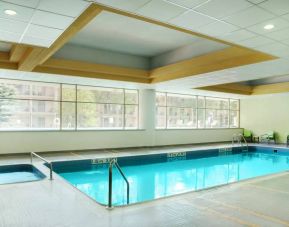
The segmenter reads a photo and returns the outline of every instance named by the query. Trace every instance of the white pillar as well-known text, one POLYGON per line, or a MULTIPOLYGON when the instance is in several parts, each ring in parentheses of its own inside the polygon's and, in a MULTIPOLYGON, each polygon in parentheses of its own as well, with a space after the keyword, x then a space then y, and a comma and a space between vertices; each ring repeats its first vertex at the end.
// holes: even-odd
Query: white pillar
POLYGON ((151 89, 143 89, 145 90, 140 90, 140 129, 142 129, 146 131, 147 140, 149 146, 154 146, 155 144, 155 90, 151 89))

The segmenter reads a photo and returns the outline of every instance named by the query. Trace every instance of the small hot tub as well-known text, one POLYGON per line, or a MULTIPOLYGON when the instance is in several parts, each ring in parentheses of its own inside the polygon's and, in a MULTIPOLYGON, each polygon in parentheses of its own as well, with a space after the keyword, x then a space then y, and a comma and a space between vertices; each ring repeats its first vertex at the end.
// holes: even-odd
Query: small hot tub
POLYGON ((17 164, 13 165, 8 165, 0 166, 0 184, 18 183, 22 182, 26 182, 37 181, 45 178, 45 175, 32 165, 28 164, 17 164))

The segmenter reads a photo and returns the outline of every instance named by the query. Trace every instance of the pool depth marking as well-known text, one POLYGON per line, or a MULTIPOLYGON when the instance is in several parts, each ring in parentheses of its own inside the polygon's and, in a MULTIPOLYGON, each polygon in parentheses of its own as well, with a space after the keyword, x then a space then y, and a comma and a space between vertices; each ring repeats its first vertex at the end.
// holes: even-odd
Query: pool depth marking
POLYGON ((92 159, 91 162, 92 165, 105 164, 111 163, 109 162, 113 159, 109 158, 100 158, 98 159, 92 159))
POLYGON ((179 160, 186 160, 186 157, 187 153, 185 152, 175 152, 171 153, 167 153, 167 162, 179 160))

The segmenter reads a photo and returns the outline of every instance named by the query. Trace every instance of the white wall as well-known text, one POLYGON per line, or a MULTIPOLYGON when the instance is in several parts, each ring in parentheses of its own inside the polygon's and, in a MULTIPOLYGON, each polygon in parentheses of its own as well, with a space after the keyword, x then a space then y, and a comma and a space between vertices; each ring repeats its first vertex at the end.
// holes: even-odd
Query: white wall
POLYGON ((213 130, 210 129, 206 130, 157 130, 152 133, 147 130, 127 131, 101 131, 55 132, 0 132, 0 144, 1 142, 0 154, 11 153, 38 152, 47 151, 58 151, 65 150, 69 151, 91 149, 113 148, 126 147, 151 146, 165 145, 188 144, 196 143, 217 142, 230 141, 234 133, 237 133, 243 131, 240 129, 225 129, 213 130))
POLYGON ((277 134, 277 143, 285 143, 287 135, 289 135, 289 94, 275 94, 273 95, 259 96, 251 97, 247 99, 242 99, 240 103, 241 111, 240 110, 241 127, 252 130, 253 134, 257 135, 261 135, 269 131, 275 131, 277 134))
POLYGON ((218 142, 231 141, 232 139, 232 135, 238 133, 242 133, 244 129, 200 129, 196 130, 156 130, 155 135, 155 145, 169 145, 180 144, 205 143, 218 142))
POLYGON ((9 153, 37 152, 50 151, 69 151, 91 149, 114 148, 125 147, 152 146, 167 145, 186 144, 199 143, 216 142, 231 141, 232 134, 241 132, 243 129, 219 129, 189 130, 154 130, 155 102, 154 104, 155 94, 154 90, 142 90, 140 93, 140 113, 141 130, 125 131, 75 131, 71 132, 67 131, 45 132, 0 132, 0 142, 1 146, 0 150, 0 154, 9 153))

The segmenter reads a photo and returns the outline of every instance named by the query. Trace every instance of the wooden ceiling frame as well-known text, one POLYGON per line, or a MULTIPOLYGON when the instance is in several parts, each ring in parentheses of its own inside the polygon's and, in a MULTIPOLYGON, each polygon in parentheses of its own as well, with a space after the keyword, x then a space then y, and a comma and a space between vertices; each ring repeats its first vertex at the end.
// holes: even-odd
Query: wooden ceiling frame
POLYGON ((217 51, 204 55, 196 57, 180 62, 158 68, 151 71, 150 75, 152 79, 152 83, 162 82, 163 81, 177 79, 182 78, 185 76, 192 76, 217 71, 249 64, 251 64, 265 61, 275 59, 275 57, 270 57, 263 53, 258 52, 233 46, 222 50, 217 51))
POLYGON ((51 58, 41 65, 36 67, 33 71, 38 72, 50 73, 55 74, 70 75, 83 77, 96 78, 103 79, 115 80, 128 81, 142 83, 150 83, 149 75, 148 71, 144 70, 128 68, 123 67, 106 65, 69 60, 51 58))
POLYGON ((278 93, 284 93, 289 92, 289 82, 280 82, 278 83, 267 84, 261 85, 257 85, 251 86, 238 83, 220 84, 222 85, 207 86, 203 87, 195 88, 194 89, 204 90, 209 91, 226 93, 242 95, 250 96, 255 95, 260 95, 278 93))
POLYGON ((45 48, 19 44, 14 44, 9 53, 4 52, 0 52, 0 68, 13 69, 23 71, 40 72, 44 73, 57 74, 114 80, 127 81, 142 83, 156 83, 216 71, 244 65, 251 64, 276 59, 277 57, 234 44, 215 38, 162 22, 131 13, 119 10, 99 4, 92 3, 60 36, 49 48, 45 48), (51 58, 54 54, 76 34, 103 11, 109 12, 164 27, 195 36, 228 45, 231 47, 199 56, 193 58, 150 70, 146 70, 108 65, 99 64, 62 59, 57 59, 51 58))
POLYGON ((9 60, 12 62, 19 62, 22 58, 28 49, 30 47, 23 45, 13 45, 9 53, 9 60))

